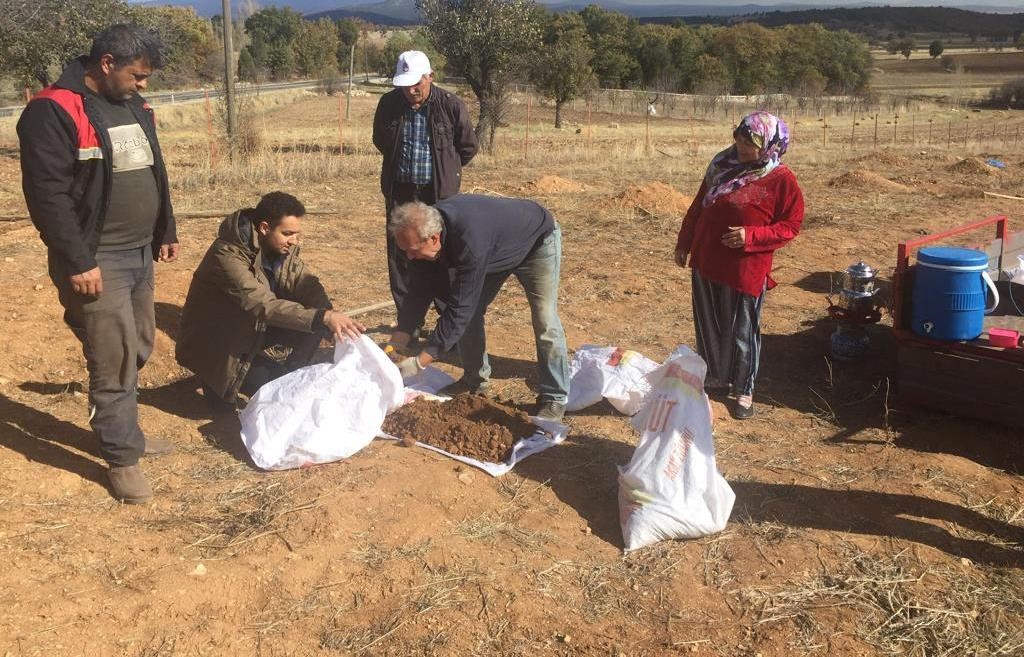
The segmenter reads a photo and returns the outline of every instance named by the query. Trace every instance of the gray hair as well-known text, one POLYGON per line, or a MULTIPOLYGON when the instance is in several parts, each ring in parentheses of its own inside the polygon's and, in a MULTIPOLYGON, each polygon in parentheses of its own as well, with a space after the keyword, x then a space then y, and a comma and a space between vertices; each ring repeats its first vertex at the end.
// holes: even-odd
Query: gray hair
POLYGON ((388 231, 392 236, 409 228, 415 228, 420 239, 425 240, 431 236, 442 232, 444 225, 441 213, 434 207, 419 201, 413 201, 395 207, 388 222, 388 231))

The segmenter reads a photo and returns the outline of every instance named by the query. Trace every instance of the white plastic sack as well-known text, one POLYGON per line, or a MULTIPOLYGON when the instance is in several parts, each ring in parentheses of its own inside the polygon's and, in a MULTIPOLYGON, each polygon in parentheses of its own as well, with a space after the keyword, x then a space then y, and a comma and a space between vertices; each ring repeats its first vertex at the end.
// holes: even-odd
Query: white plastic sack
POLYGON ((631 551, 666 539, 699 537, 721 531, 726 525, 735 500, 735 494, 717 469, 711 432, 710 406, 703 388, 706 366, 703 360, 687 346, 680 346, 649 378, 653 388, 640 412, 633 419, 633 425, 642 434, 630 463, 619 471, 619 511, 625 549, 631 551))
POLYGON ((240 416, 242 441, 256 465, 266 470, 282 470, 347 458, 369 444, 380 430, 386 413, 402 404, 405 396, 401 376, 397 368, 371 339, 364 335, 357 340, 343 340, 336 344, 333 364, 320 364, 301 368, 262 386, 252 398, 240 416))
POLYGON ((620 347, 601 347, 594 345, 583 345, 575 353, 570 363, 570 387, 566 410, 576 411, 596 403, 605 398, 620 412, 631 416, 639 410, 650 388, 646 375, 658 367, 657 363, 634 351, 625 350, 620 347))

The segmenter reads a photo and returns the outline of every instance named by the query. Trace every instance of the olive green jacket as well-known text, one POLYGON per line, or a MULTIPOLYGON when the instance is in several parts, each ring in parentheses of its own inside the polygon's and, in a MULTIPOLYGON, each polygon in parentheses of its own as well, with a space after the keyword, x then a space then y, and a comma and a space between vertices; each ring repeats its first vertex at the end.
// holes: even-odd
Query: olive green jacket
POLYGON ((299 255, 298 245, 291 249, 277 273, 276 293, 272 290, 263 267, 264 262, 258 239, 249 219, 250 210, 240 210, 222 220, 218 235, 194 273, 182 313, 180 331, 176 347, 176 359, 180 364, 196 373, 208 388, 225 400, 233 401, 254 358, 263 348, 267 327, 277 327, 310 333, 323 330, 322 319, 325 310, 331 308, 329 298, 317 277, 308 272, 299 255))

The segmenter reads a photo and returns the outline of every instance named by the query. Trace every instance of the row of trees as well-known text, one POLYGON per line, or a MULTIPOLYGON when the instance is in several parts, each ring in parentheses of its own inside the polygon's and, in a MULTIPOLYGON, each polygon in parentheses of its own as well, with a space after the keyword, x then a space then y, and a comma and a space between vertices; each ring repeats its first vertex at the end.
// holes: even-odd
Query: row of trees
POLYGON ((218 70, 223 68, 223 52, 211 22, 198 17, 191 8, 129 4, 123 0, 6 0, 0 13, 0 71, 13 76, 22 84, 37 83, 44 86, 50 83, 69 59, 88 50, 92 35, 114 22, 134 22, 145 26, 159 34, 165 44, 166 64, 162 77, 170 85, 195 80, 207 81, 216 79, 218 70))
MULTIPOLYGON (((857 93, 868 85, 871 61, 866 43, 846 31, 830 31, 819 25, 789 25, 773 29, 750 23, 729 26, 641 24, 635 19, 592 5, 578 12, 553 13, 533 0, 417 0, 425 25, 419 30, 394 32, 383 46, 373 46, 367 37, 371 26, 349 19, 308 21, 290 8, 258 8, 243 2, 246 16, 239 26, 239 78, 256 82, 300 76, 320 79, 347 69, 352 48, 359 43, 362 67, 388 76, 399 52, 412 48, 427 50, 438 73, 445 66, 465 79, 480 103, 479 134, 486 144, 493 143, 494 131, 502 122, 511 83, 531 82, 556 104, 556 123, 560 125, 563 105, 597 87, 644 89, 654 92, 689 92, 718 95, 787 92, 802 96, 857 93)), ((187 8, 131 4, 121 0, 7 0, 10 9, 0 14, 0 68, 46 85, 69 58, 87 49, 92 34, 114 21, 133 21, 147 25, 162 35, 168 53, 163 79, 170 84, 216 81, 223 67, 219 17, 206 21, 187 8)))
POLYGON ((871 58, 866 43, 848 32, 832 32, 819 25, 786 26, 772 29, 749 23, 725 27, 643 24, 624 15, 592 5, 579 12, 552 13, 531 0, 417 0, 425 23, 424 32, 435 49, 447 56, 449 67, 466 79, 481 106, 477 132, 485 144, 493 144, 495 129, 502 121, 509 83, 527 78, 556 103, 556 124, 560 125, 562 105, 598 86, 614 88, 640 88, 660 92, 689 92, 715 94, 751 94, 783 92, 814 96, 824 92, 853 93, 865 90, 870 76, 871 58))

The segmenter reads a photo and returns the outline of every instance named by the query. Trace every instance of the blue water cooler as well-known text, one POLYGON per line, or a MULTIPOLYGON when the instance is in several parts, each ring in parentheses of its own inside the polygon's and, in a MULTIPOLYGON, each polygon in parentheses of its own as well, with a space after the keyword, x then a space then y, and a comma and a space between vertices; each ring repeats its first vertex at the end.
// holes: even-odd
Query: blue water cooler
POLYGON ((929 247, 918 250, 912 297, 911 330, 917 335, 939 340, 973 340, 983 333, 984 314, 994 309, 999 303, 998 293, 988 273, 988 257, 983 251, 952 247, 929 247), (986 307, 987 290, 992 292, 995 300, 991 307, 986 307))

